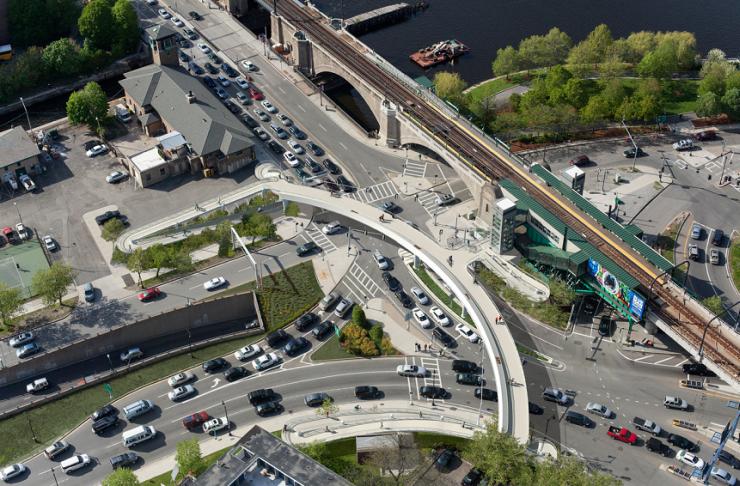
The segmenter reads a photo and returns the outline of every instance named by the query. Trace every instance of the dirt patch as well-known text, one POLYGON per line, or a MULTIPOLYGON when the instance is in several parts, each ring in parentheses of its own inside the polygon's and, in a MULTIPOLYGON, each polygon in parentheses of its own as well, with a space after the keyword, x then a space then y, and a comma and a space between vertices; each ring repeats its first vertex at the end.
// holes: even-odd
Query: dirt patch
POLYGON ((55 305, 37 310, 19 317, 13 321, 10 327, 6 328, 0 326, 0 339, 17 333, 24 330, 29 330, 43 326, 67 317, 75 308, 78 302, 77 297, 63 301, 63 306, 55 305))

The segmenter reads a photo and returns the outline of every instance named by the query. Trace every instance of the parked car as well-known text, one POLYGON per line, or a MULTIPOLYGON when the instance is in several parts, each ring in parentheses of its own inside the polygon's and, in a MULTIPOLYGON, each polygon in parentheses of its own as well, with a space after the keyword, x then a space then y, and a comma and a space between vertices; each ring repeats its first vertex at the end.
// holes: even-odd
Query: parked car
POLYGON ((359 399, 372 399, 380 397, 380 392, 378 388, 374 386, 356 386, 354 392, 355 397, 359 399))
POLYGON ((691 452, 696 452, 699 450, 699 446, 695 443, 689 440, 684 437, 677 434, 669 434, 667 441, 673 445, 691 452))
POLYGON ((209 374, 217 372, 229 366, 228 362, 223 358, 219 357, 207 361, 202 364, 203 371, 209 374))
POLYGON ((326 400, 333 401, 333 398, 325 392, 318 392, 309 394, 304 397, 304 402, 306 406, 311 407, 316 407, 322 405, 326 400))
POLYGON ((269 113, 276 114, 278 111, 276 107, 269 101, 264 99, 261 103, 261 104, 269 113))
POLYGON ((118 416, 114 415, 110 415, 99 418, 92 423, 92 430, 95 434, 99 434, 104 431, 108 429, 117 425, 119 421, 118 416))
POLYGON ((691 229, 691 238, 695 240, 700 240, 703 232, 702 228, 699 224, 695 223, 693 223, 691 229))
POLYGON ((241 63, 245 70, 249 72, 252 72, 259 71, 259 68, 253 63, 252 62, 247 60, 243 60, 241 63))
POLYGON ((710 251, 710 263, 715 265, 719 265, 721 262, 721 255, 719 250, 712 248, 710 251))
POLYGON ((418 301, 421 305, 427 305, 431 302, 430 301, 427 295, 418 287, 411 287, 410 291, 418 301))
POLYGON ((738 480, 731 474, 725 470, 717 467, 712 467, 710 475, 712 478, 725 484, 729 486, 735 486, 738 480))
POLYGON ((42 239, 46 249, 51 252, 57 250, 57 245, 53 238, 49 235, 45 235, 42 239))
POLYGON ((479 368, 477 364, 473 362, 465 360, 452 360, 452 370, 456 372, 477 372, 479 368))
POLYGON ((377 265, 380 270, 386 270, 390 268, 390 262, 380 251, 376 250, 373 253, 373 258, 377 265))
POLYGON ((563 405, 567 404, 570 400, 568 396, 561 389, 557 388, 546 388, 543 392, 542 396, 544 400, 559 403, 557 404, 563 405))
POLYGON ((278 413, 282 410, 282 406, 277 402, 265 402, 267 403, 260 404, 255 407, 255 411, 257 415, 261 416, 265 416, 274 414, 278 413))
POLYGON ((624 150, 623 154, 625 158, 634 158, 641 157, 647 155, 642 149, 638 147, 636 150, 635 147, 624 150))
POLYGON ((69 448, 69 442, 62 440, 56 441, 49 446, 44 450, 44 455, 50 460, 55 460, 53 459, 61 454, 69 448))
POLYGON ((342 230, 344 228, 343 227, 339 221, 332 221, 324 226, 322 229, 322 233, 326 235, 329 235, 334 234, 342 230))
POLYGON ((31 342, 24 345, 16 350, 16 356, 21 359, 29 357, 41 351, 41 349, 35 342, 31 342))
POLYGON ((665 396, 664 401, 664 407, 671 409, 683 410, 687 410, 689 406, 686 400, 684 400, 678 397, 672 396, 665 396))
POLYGON ((310 140, 309 139, 306 143, 308 150, 312 152, 315 156, 319 157, 323 155, 324 155, 324 150, 319 146, 317 144, 310 140))
POLYGON ((241 348, 234 353, 235 358, 240 361, 246 361, 252 359, 258 355, 262 353, 262 348, 257 344, 252 344, 241 348))
POLYGON ((305 350, 309 346, 309 342, 306 338, 302 337, 292 338, 286 343, 282 351, 287 355, 292 357, 296 356, 305 350))
POLYGON ((413 302, 409 296, 403 290, 399 290, 395 292, 395 295, 403 307, 409 309, 413 307, 413 302))
POLYGON ((693 140, 687 138, 685 139, 680 140, 677 142, 673 143, 672 147, 676 150, 679 151, 690 150, 694 149, 694 145, 693 140))
POLYGON ((396 369, 397 373, 401 376, 410 377, 418 377, 422 378, 428 375, 428 370, 422 366, 409 364, 403 365, 398 365, 396 369))
POLYGON ((472 343, 477 343, 480 339, 477 333, 474 332, 471 328, 464 324, 461 323, 455 326, 456 331, 463 337, 472 343))
POLYGON ((422 310, 417 307, 412 310, 412 314, 414 318, 419 324, 423 328, 429 328, 434 326, 428 317, 422 310))
POLYGON ((34 340, 34 334, 30 331, 25 331, 27 332, 22 332, 10 338, 9 343, 11 347, 19 347, 34 340))
POLYGON ((430 307, 430 313, 433 320, 438 324, 446 327, 451 325, 451 321, 447 315, 437 306, 430 307))
POLYGON ((253 366, 256 371, 262 371, 267 369, 278 364, 280 360, 276 353, 267 353, 254 360, 252 363, 253 366))
POLYGON ((104 225, 108 221, 115 218, 121 219, 125 224, 125 220, 119 211, 115 210, 116 211, 108 211, 100 215, 96 216, 96 223, 101 226, 104 225))
POLYGON ((704 461, 700 458, 694 454, 686 450, 681 449, 677 452, 676 456, 676 460, 694 468, 700 469, 704 467, 704 461))
POLYGON ((385 283, 387 287, 391 292, 395 292, 401 289, 401 285, 400 281, 393 276, 393 275, 386 271, 382 273, 382 278, 385 283))
POLYGON ((83 285, 83 292, 84 298, 86 302, 93 302, 95 299, 95 291, 94 287, 92 283, 89 282, 83 285))
POLYGON ((310 312, 300 316, 295 322, 296 329, 302 332, 308 330, 312 325, 318 321, 318 316, 315 314, 310 312))
POLYGON ((301 162, 292 152, 288 151, 284 152, 283 156, 288 165, 293 168, 300 167, 301 163, 301 162))
POLYGON ((120 171, 113 171, 107 176, 106 177, 106 182, 113 184, 117 183, 127 178, 127 174, 124 173, 120 171))
POLYGON ((456 460, 457 456, 453 450, 446 447, 436 458, 434 462, 434 466, 439 470, 444 471, 448 470, 454 462, 456 460))
POLYGON ((613 412, 605 406, 601 404, 593 402, 589 402, 586 407, 586 411, 588 412, 608 419, 612 417, 613 412))
POLYGON ((446 206, 451 204, 455 201, 455 197, 453 195, 449 194, 439 194, 435 199, 435 204, 439 207, 441 207, 446 206))
POLYGON ((461 486, 476 486, 481 483, 484 475, 480 469, 475 468, 471 468, 468 472, 463 478, 461 482, 461 486))
POLYGON ((424 398, 441 399, 448 398, 449 394, 446 389, 438 386, 432 385, 424 385, 419 388, 419 395, 424 398))
POLYGON ((485 388, 478 387, 474 389, 474 397, 477 399, 481 399, 481 395, 483 400, 494 401, 498 401, 498 395, 496 390, 485 388))
POLYGON ((322 163, 329 173, 333 175, 337 175, 341 174, 342 170, 339 166, 329 159, 323 159, 322 163))
POLYGON ((602 315, 599 320, 598 332, 600 336, 607 337, 611 335, 612 329, 612 321, 611 317, 606 315, 602 315))
POLYGON ((191 430, 201 427, 203 423, 207 422, 210 418, 207 412, 201 411, 194 414, 186 416, 182 420, 183 425, 186 429, 191 430))
POLYGON ((590 160, 588 156, 584 155, 579 155, 569 161, 569 165, 574 166, 582 166, 586 165, 590 163, 590 160))
POLYGON ((247 394, 247 398, 249 402, 253 407, 261 403, 266 403, 272 401, 276 401, 277 397, 276 393, 271 389, 257 389, 247 394))
POLYGON ((456 345, 456 341, 445 331, 438 327, 433 327, 432 334, 433 338, 441 342, 444 347, 452 347, 456 345))
POLYGON ((118 409, 112 405, 108 404, 96 410, 91 414, 90 418, 95 421, 105 416, 118 415, 118 409))
POLYGON ((485 380, 479 375, 471 373, 456 373, 456 383, 461 384, 467 385, 480 386, 485 385, 485 380))
POLYGON ((138 347, 132 347, 120 353, 119 359, 123 363, 128 363, 135 360, 143 358, 144 354, 142 350, 138 347))
POLYGON ((664 456, 670 455, 671 451, 670 447, 669 447, 661 441, 654 437, 650 437, 646 442, 646 447, 648 451, 660 454, 664 456))
POLYGON ((224 379, 229 382, 232 382, 243 378, 248 376, 249 372, 245 367, 241 366, 237 366, 227 369, 224 373, 224 379))
POLYGON ((197 21, 203 20, 202 19, 203 17, 197 12, 195 11, 190 11, 188 14, 191 19, 197 21))
POLYGON ((86 151, 86 156, 91 158, 106 153, 108 150, 107 146, 103 144, 99 144, 101 145, 97 145, 86 151))
POLYGON ((27 469, 25 465, 20 463, 16 463, 8 466, 0 470, 0 478, 7 482, 25 473, 27 469))
POLYGON ((26 384, 26 393, 33 394, 42 391, 49 388, 50 384, 46 378, 42 377, 37 379, 30 383, 26 384))
POLYGON ((313 336, 317 339, 320 340, 331 334, 334 328, 334 324, 329 321, 324 321, 314 328, 312 331, 313 336))
POLYGON ((568 410, 565 415, 565 420, 570 423, 584 427, 589 428, 594 427, 595 423, 585 415, 571 410, 568 410))
POLYGON ((209 420, 203 424, 203 432, 207 434, 214 434, 219 431, 225 429, 229 427, 229 422, 226 417, 221 417, 215 418, 209 420))

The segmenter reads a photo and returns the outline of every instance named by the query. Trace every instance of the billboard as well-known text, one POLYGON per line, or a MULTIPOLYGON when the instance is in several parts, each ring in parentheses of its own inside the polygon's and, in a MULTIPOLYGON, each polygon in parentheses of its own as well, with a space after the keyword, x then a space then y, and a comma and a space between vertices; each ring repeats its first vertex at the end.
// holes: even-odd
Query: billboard
POLYGON ((642 319, 645 309, 646 302, 643 296, 631 289, 620 281, 597 262, 593 259, 589 259, 588 264, 588 273, 595 278, 602 288, 604 290, 622 303, 637 320, 642 319))

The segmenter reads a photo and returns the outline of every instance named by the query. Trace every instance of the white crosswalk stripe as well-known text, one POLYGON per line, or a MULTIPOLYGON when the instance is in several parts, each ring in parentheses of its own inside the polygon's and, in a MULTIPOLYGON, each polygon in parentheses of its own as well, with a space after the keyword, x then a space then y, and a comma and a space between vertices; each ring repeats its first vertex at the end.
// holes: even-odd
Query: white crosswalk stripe
POLYGON ((427 163, 421 163, 409 161, 405 161, 403 175, 406 176, 424 178, 427 166, 427 163))
MULTIPOLYGON (((434 358, 420 357, 421 365, 427 369, 429 373, 423 380, 425 386, 434 386, 443 387, 438 359, 434 358)), ((435 399, 435 402, 444 402, 444 399, 435 399)), ((426 400, 431 401, 431 398, 426 400)))
POLYGON ((352 267, 350 268, 349 273, 360 286, 365 289, 370 298, 375 297, 382 292, 380 287, 375 282, 357 263, 353 263, 352 267))
POLYGON ((354 192, 344 195, 346 196, 360 201, 364 203, 372 203, 379 200, 391 198, 398 194, 398 190, 392 181, 386 181, 381 183, 361 188, 354 192))
POLYGON ((320 246, 325 253, 331 253, 337 249, 336 245, 327 237, 315 223, 311 223, 311 225, 307 228, 305 232, 308 237, 312 240, 319 246, 320 246))

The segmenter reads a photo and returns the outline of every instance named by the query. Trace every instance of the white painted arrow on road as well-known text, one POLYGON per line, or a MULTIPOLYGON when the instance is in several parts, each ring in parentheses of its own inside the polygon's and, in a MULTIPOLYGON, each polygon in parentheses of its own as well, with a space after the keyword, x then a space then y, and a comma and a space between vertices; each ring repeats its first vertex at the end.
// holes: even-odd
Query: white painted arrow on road
POLYGON ((212 388, 213 388, 217 387, 220 382, 220 380, 219 378, 215 378, 211 387, 212 388))

